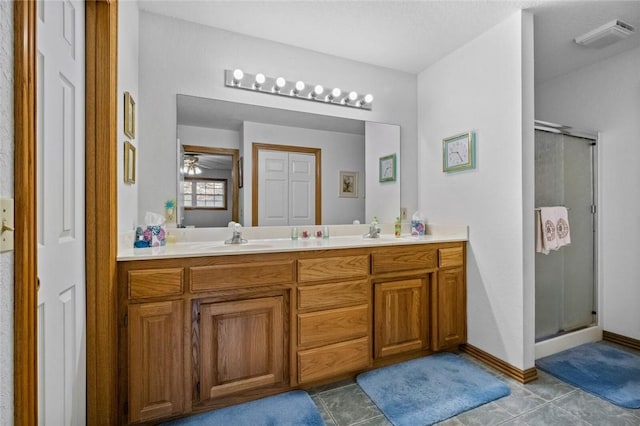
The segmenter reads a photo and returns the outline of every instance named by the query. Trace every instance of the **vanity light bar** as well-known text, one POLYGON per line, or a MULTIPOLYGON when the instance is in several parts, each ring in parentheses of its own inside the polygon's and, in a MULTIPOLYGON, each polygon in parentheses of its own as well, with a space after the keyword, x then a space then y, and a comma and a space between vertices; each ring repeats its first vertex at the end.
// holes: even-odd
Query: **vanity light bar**
POLYGON ((313 101, 332 104, 367 110, 372 110, 373 95, 369 94, 363 95, 353 91, 344 91, 338 88, 326 88, 320 85, 307 84, 301 81, 288 81, 281 77, 274 78, 266 76, 262 73, 252 74, 246 73, 239 69, 233 70, 225 70, 225 86, 235 88, 313 101))

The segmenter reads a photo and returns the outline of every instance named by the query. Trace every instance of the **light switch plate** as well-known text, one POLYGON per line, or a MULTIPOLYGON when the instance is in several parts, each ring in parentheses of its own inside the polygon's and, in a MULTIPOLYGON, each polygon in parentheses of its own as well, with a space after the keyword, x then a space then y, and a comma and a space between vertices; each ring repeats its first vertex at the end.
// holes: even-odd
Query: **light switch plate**
POLYGON ((14 199, 2 198, 0 201, 0 228, 2 231, 0 234, 0 252, 13 251, 14 249, 14 199))

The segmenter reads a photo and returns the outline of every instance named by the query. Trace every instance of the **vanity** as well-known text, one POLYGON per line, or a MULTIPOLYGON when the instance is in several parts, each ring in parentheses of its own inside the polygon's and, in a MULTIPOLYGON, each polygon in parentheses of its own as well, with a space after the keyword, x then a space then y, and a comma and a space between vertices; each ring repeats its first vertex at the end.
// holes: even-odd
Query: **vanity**
POLYGON ((258 398, 296 388, 307 388, 351 377, 363 371, 440 351, 453 349, 466 341, 466 227, 461 231, 428 235, 420 238, 385 235, 375 239, 364 239, 359 235, 292 241, 288 239, 249 240, 249 244, 233 246, 203 241, 171 244, 157 252, 153 248, 121 250, 118 259, 119 375, 119 424, 152 423, 258 398))

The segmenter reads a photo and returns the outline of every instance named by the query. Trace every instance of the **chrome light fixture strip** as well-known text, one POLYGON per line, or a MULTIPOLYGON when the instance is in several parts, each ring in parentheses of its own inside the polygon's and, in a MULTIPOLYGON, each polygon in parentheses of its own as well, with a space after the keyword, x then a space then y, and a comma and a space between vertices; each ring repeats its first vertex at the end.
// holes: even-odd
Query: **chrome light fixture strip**
POLYGON ((372 110, 373 95, 367 94, 359 94, 354 91, 343 91, 338 88, 325 88, 319 85, 308 84, 301 81, 289 81, 281 77, 275 78, 266 76, 260 73, 254 74, 245 73, 237 69, 235 70, 225 70, 225 86, 240 89, 318 102, 366 110, 372 110))

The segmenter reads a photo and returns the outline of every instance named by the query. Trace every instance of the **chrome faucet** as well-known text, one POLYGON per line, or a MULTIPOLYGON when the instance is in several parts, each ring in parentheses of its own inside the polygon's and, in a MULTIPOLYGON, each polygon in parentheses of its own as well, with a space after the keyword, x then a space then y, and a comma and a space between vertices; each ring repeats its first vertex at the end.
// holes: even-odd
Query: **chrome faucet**
POLYGON ((370 226, 368 233, 363 235, 364 238, 379 238, 381 230, 379 225, 378 224, 377 220, 374 219, 371 223, 370 226))
POLYGON ((240 230, 242 226, 238 223, 231 221, 233 222, 229 222, 228 228, 233 228, 233 231, 232 238, 224 241, 225 244, 244 244, 249 242, 247 240, 242 238, 242 234, 240 230))

